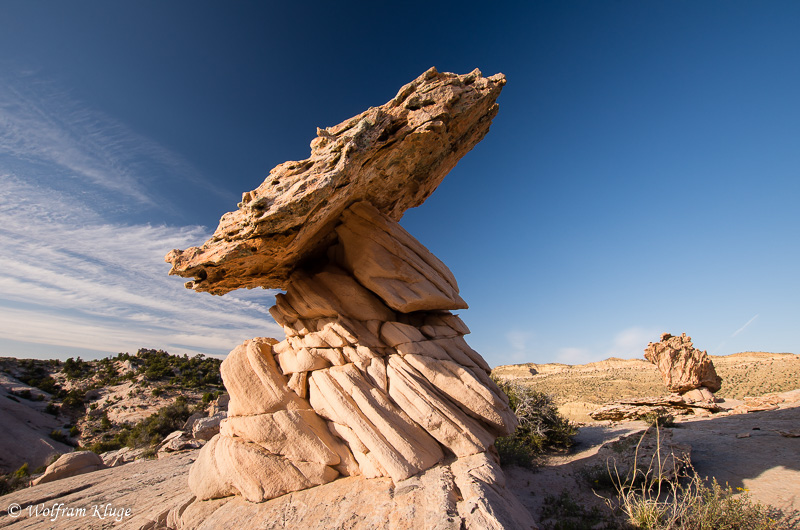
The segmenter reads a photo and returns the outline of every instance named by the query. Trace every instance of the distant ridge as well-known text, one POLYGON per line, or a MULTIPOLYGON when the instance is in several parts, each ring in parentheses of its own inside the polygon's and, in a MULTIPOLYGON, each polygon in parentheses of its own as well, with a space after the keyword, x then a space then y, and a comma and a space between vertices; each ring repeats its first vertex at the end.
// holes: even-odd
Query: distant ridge
MULTIPOLYGON (((569 365, 561 363, 529 363, 499 366, 492 371, 493 376, 507 380, 514 380, 551 395, 562 413, 577 421, 589 421, 588 412, 604 404, 620 399, 662 395, 667 393, 655 366, 644 359, 623 359, 612 357, 604 360, 580 365, 569 365)), ((722 388, 716 395, 721 398, 741 399, 747 396, 758 396, 770 393, 794 390, 800 388, 800 355, 789 353, 751 352, 740 352, 724 356, 710 356, 715 365, 717 372, 723 379, 722 388)))

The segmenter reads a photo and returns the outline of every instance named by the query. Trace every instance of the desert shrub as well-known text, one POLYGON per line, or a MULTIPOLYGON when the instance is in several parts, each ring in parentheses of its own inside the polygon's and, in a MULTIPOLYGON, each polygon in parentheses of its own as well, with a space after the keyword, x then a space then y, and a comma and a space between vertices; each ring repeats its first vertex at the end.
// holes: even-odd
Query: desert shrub
POLYGON ((189 357, 186 353, 182 356, 172 355, 162 350, 140 349, 137 353, 135 358, 139 374, 143 374, 147 380, 156 381, 168 379, 171 384, 178 385, 185 388, 197 388, 205 386, 211 386, 222 387, 222 382, 219 370, 221 360, 200 355, 189 357))
POLYGON ((30 474, 29 470, 29 466, 27 462, 26 461, 23 465, 14 472, 14 477, 19 478, 21 479, 29 476, 30 474))
POLYGON ((670 427, 675 427, 675 418, 672 414, 665 412, 651 411, 641 416, 641 420, 646 422, 649 426, 670 427))
POLYGON ((109 440, 101 440, 97 441, 90 445, 87 449, 96 453, 101 454, 105 452, 121 449, 125 444, 118 439, 118 437, 115 437, 109 440))
POLYGON ((549 530, 591 530, 599 527, 608 528, 607 523, 610 524, 614 522, 611 514, 605 514, 596 505, 588 509, 575 501, 565 488, 559 496, 549 495, 545 497, 541 510, 541 518, 542 528, 549 530))
POLYGON ((131 447, 138 447, 158 444, 166 436, 175 430, 179 430, 194 411, 189 406, 184 396, 179 396, 174 403, 162 408, 158 411, 129 429, 123 429, 118 436, 120 442, 131 447))
MULTIPOLYGON (((47 361, 43 361, 31 359, 21 359, 18 363, 18 367, 21 373, 17 377, 18 380, 29 386, 37 388, 51 394, 57 393, 60 389, 57 383, 48 373, 48 368, 54 367, 47 361)), ((58 368, 57 364, 54 368, 58 368)))
POLYGON ((181 428, 187 419, 194 411, 183 396, 179 396, 173 403, 160 409, 143 420, 131 427, 125 426, 115 433, 105 433, 102 439, 94 442, 87 449, 99 454, 108 451, 119 449, 125 446, 134 448, 152 446, 157 445, 170 433, 181 428))
POLYGON ((0 475, 0 496, 8 494, 27 486, 28 484, 30 473, 28 463, 24 463, 21 467, 14 472, 4 475, 0 475))
POLYGON ((75 445, 69 438, 69 437, 60 430, 57 429, 52 431, 48 436, 55 441, 68 445, 75 445))
POLYGON ((123 379, 120 375, 113 361, 109 358, 104 358, 97 361, 97 372, 98 380, 96 384, 97 387, 114 385, 120 383, 123 379))
POLYGON ((573 438, 578 432, 577 427, 559 413, 550 396, 526 386, 512 382, 496 381, 501 389, 508 396, 510 407, 519 420, 519 425, 512 435, 499 438, 495 442, 502 464, 507 465, 532 466, 535 459, 548 449, 570 447, 573 443, 573 438))
POLYGON ((746 491, 741 488, 734 489, 729 486, 721 487, 714 478, 708 483, 695 473, 686 479, 685 485, 677 481, 670 484, 669 490, 659 498, 654 494, 621 492, 623 511, 629 522, 637 528, 659 530, 685 529, 710 530, 722 529, 779 530, 797 528, 798 518, 785 515, 775 508, 752 500, 746 491))
POLYGON ((71 380, 83 378, 90 376, 93 372, 91 365, 77 356, 77 359, 69 358, 64 362, 63 368, 63 372, 68 380, 71 380))
POLYGON ((52 402, 49 402, 45 408, 44 411, 45 413, 50 414, 56 416, 59 414, 60 408, 58 405, 52 402))
POLYGON ((607 504, 622 514, 628 524, 635 528, 651 530, 671 530, 675 529, 698 530, 738 529, 757 530, 780 530, 796 528, 800 521, 797 514, 784 514, 775 508, 752 500, 744 488, 721 487, 713 477, 709 483, 699 475, 687 461, 683 472, 668 480, 654 480, 660 473, 653 469, 640 470, 634 464, 632 474, 642 474, 644 481, 630 476, 622 477, 609 472, 616 491, 616 497, 606 498, 607 504))
POLYGON ((72 389, 65 393, 62 400, 62 407, 74 409, 82 409, 85 401, 85 391, 80 390, 76 389, 72 389))

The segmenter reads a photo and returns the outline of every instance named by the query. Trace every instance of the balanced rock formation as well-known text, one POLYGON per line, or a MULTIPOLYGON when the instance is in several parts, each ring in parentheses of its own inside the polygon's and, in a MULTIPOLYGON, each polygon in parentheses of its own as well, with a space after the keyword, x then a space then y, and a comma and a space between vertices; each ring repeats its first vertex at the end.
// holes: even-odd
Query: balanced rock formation
MULTIPOLYGON (((169 252, 170 273, 193 278, 186 287, 219 295, 240 287, 283 288, 270 312, 285 331, 286 339, 255 338, 235 348, 222 364, 220 372, 231 399, 219 433, 205 445, 190 472, 188 485, 200 503, 237 494, 254 503, 326 484, 341 476, 386 477, 397 484, 437 466, 456 479, 460 523, 488 528, 509 525, 532 528, 526 511, 505 498, 502 475, 492 455, 495 437, 511 434, 518 423, 503 393, 490 378, 490 367, 463 339, 469 328, 451 311, 467 308, 451 271, 396 222, 407 208, 419 205, 433 192, 447 172, 484 136, 497 109, 496 99, 505 80, 501 73, 485 79, 477 70, 463 76, 430 70, 403 88, 391 102, 317 133, 309 160, 278 165, 260 187, 244 195, 238 211, 224 215, 213 237, 200 247, 169 252), (498 513, 518 514, 501 522, 498 513)), ((204 513, 211 504, 194 507, 187 513, 204 513)))
POLYGON ((663 333, 659 343, 649 343, 644 354, 646 359, 656 365, 671 395, 625 399, 607 404, 589 413, 594 420, 620 421, 642 419, 652 414, 663 415, 709 415, 722 410, 716 403, 713 393, 721 389, 721 378, 717 375, 713 364, 706 351, 701 351, 693 347, 692 339, 684 333, 680 336, 673 336, 668 333, 663 333))
POLYGON ((657 366, 669 391, 681 394, 689 401, 703 401, 710 402, 714 401, 713 393, 721 388, 721 378, 717 375, 713 364, 706 351, 700 351, 694 347, 691 338, 684 333, 680 336, 673 336, 668 333, 663 333, 658 343, 649 343, 645 351, 645 358, 657 366))

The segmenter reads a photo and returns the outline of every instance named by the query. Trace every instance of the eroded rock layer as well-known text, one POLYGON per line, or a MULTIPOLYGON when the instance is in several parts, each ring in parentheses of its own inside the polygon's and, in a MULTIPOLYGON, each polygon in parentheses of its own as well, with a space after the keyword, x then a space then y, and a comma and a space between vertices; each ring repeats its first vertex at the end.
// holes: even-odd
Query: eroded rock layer
POLYGON ((286 332, 286 340, 254 339, 234 349, 221 366, 222 377, 230 396, 228 416, 220 425, 220 433, 203 449, 190 474, 190 488, 200 500, 239 494, 254 503, 328 482, 341 475, 387 476, 399 482, 434 466, 447 454, 464 457, 488 451, 496 437, 512 433, 517 423, 505 396, 489 377, 490 367, 463 339, 469 328, 449 310, 465 306, 451 272, 411 235, 369 203, 359 201, 343 212, 335 233, 348 235, 356 224, 365 243, 353 247, 353 241, 342 236, 322 260, 291 274, 286 294, 278 294, 271 313, 286 332))
POLYGON ((194 290, 222 294, 241 287, 287 288, 288 277, 300 261, 323 250, 335 239, 334 226, 344 210, 353 202, 366 200, 393 220, 399 220, 407 209, 422 204, 459 160, 485 136, 498 107, 495 102, 506 80, 502 74, 484 78, 478 70, 464 75, 438 72, 433 68, 403 87, 392 100, 332 127, 320 129, 311 144, 311 156, 306 160, 285 162, 272 169, 267 178, 257 189, 244 193, 238 210, 223 215, 214 236, 200 247, 172 251, 166 258, 173 266, 169 273, 195 279, 186 285, 194 290))

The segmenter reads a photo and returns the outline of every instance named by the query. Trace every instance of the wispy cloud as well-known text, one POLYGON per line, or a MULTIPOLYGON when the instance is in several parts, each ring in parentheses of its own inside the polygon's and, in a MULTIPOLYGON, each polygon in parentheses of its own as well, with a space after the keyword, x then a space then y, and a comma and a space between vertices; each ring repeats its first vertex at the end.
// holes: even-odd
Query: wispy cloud
POLYGON ((590 350, 585 348, 575 347, 563 347, 558 350, 556 356, 556 362, 560 363, 573 365, 584 364, 598 360, 597 355, 590 350))
POLYGON ((533 335, 531 332, 516 330, 511 330, 506 333, 506 340, 509 348, 504 352, 504 356, 508 362, 515 363, 521 363, 530 358, 532 352, 529 349, 529 342, 533 335))
POLYGON ((30 72, 0 79, 0 256, 0 338, 7 344, 36 344, 45 347, 83 348, 100 352, 134 351, 139 347, 159 347, 178 353, 224 354, 240 342, 254 336, 282 336, 282 331, 267 313, 276 293, 267 291, 237 292, 219 297, 187 291, 180 279, 168 277, 164 255, 173 248, 184 248, 200 243, 210 235, 206 227, 120 222, 146 207, 170 204, 153 179, 176 179, 225 195, 196 175, 190 165, 175 154, 94 109, 73 100, 37 74, 30 72))
POLYGON ((51 82, 35 73, 28 72, 3 77, 0 81, 0 151, 2 166, 7 171, 23 171, 30 182, 38 175, 56 189, 79 188, 82 193, 103 192, 114 198, 115 207, 131 201, 139 205, 165 207, 165 198, 153 192, 153 183, 158 179, 178 179, 220 195, 229 195, 198 175, 197 171, 184 159, 112 118, 69 97, 66 91, 60 90, 51 82))
POLYGON ((660 333, 658 329, 633 326, 623 329, 614 336, 611 350, 608 352, 608 356, 624 358, 642 358, 644 350, 647 346, 649 342, 658 341, 660 337, 660 333))
POLYGON ((728 339, 724 340, 715 348, 711 350, 711 355, 718 355, 722 353, 729 340, 735 338, 758 319, 759 315, 758 313, 751 318, 743 325, 732 333, 728 339))
POLYGON ((659 338, 659 330, 633 326, 621 330, 614 335, 598 337, 597 343, 586 346, 568 346, 559 348, 556 352, 555 362, 574 365, 595 362, 611 357, 630 358, 641 358, 645 347, 650 342, 659 338))
POLYGON ((734 332, 731 336, 731 338, 735 337, 741 333, 756 320, 759 316, 759 314, 756 314, 742 326, 734 332))
POLYGON ((224 353, 246 338, 268 334, 280 336, 281 330, 270 318, 267 310, 274 296, 273 292, 247 293, 213 297, 184 290, 181 280, 167 277, 168 265, 163 262, 163 255, 172 248, 184 248, 205 239, 209 235, 204 228, 113 224, 103 222, 94 212, 75 209, 76 205, 58 199, 58 194, 46 194, 54 210, 44 215, 40 202, 42 191, 8 175, 0 175, 0 185, 6 192, 0 198, 0 243, 4 256, 0 277, 0 330, 4 338, 17 341, 115 351, 149 345, 192 352, 224 353))

